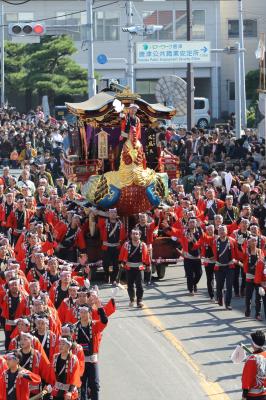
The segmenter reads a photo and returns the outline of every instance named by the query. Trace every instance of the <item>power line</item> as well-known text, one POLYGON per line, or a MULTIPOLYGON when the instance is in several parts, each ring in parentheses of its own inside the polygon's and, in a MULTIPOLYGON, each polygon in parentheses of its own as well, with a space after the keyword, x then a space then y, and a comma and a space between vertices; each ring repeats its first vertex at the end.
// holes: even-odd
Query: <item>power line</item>
MULTIPOLYGON (((58 19, 73 15, 81 14, 82 13, 87 12, 86 8, 85 10, 82 10, 74 12, 66 13, 59 16, 61 17, 50 17, 38 19, 32 20, 28 22, 42 22, 44 21, 58 19)), ((107 3, 103 5, 95 7, 93 7, 93 10, 96 9, 102 8, 110 5, 115 4, 120 2, 120 0, 112 2, 108 3, 107 3)), ((12 5, 17 5, 24 4, 32 0, 26 0, 22 3, 15 3, 12 5)), ((0 25, 0 27, 4 26, 6 27, 9 25, 7 24, 3 24, 5 25, 0 25)), ((8 3, 9 3, 8 0, 2 0, 8 3)))
POLYGON ((19 3, 14 3, 10 1, 6 0, 2 0, 3 2, 11 5, 22 5, 27 3, 31 1, 32 0, 25 0, 19 3))
POLYGON ((105 7, 109 5, 115 4, 120 2, 120 0, 115 1, 110 3, 107 3, 107 4, 96 7, 93 7, 93 10, 100 8, 105 7))

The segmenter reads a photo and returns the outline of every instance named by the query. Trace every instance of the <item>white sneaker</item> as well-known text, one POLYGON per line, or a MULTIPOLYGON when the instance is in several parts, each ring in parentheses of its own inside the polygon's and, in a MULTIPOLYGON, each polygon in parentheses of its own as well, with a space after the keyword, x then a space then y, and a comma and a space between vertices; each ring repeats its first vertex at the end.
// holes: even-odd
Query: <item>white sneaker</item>
POLYGON ((129 307, 132 307, 130 308, 134 307, 134 301, 130 301, 129 303, 129 307))

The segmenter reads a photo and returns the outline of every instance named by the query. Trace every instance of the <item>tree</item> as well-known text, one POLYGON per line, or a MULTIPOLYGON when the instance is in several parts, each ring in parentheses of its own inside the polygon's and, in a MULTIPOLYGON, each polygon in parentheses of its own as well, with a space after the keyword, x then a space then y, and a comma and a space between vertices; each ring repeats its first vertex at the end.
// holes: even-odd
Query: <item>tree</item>
POLYGON ((25 79, 27 75, 26 67, 27 63, 25 45, 12 43, 13 42, 5 42, 5 80, 7 91, 14 89, 20 91, 25 90, 25 79))
POLYGON ((86 69, 78 65, 71 57, 76 51, 73 40, 66 34, 61 36, 43 36, 39 44, 28 44, 24 45, 7 42, 6 47, 6 80, 8 84, 7 90, 16 90, 25 94, 27 106, 30 107, 31 99, 32 94, 38 94, 40 100, 43 95, 48 95, 50 104, 53 105, 54 97, 60 95, 86 95, 87 91, 87 73, 86 69))
POLYGON ((254 106, 257 102, 258 98, 258 94, 257 90, 259 86, 259 70, 252 70, 248 72, 246 76, 246 96, 248 100, 251 100, 251 106, 254 106))
POLYGON ((255 127, 258 122, 259 116, 258 102, 259 94, 258 96, 259 80, 259 70, 250 70, 246 76, 246 96, 249 101, 250 99, 249 109, 248 107, 247 114, 247 121, 248 127, 252 128, 255 127))

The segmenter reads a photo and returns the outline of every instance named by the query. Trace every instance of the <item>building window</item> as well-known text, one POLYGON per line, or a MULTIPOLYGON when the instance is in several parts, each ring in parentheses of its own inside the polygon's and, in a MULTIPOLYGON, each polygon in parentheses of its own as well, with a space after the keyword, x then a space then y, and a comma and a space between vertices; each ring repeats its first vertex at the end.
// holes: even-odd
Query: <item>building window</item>
POLYGON ((247 19, 248 20, 244 20, 244 36, 247 37, 257 37, 257 20, 253 20, 247 19))
POLYGON ((21 22, 29 22, 34 20, 34 13, 30 12, 19 12, 18 15, 18 21, 21 22))
POLYGON ((162 25, 163 27, 163 29, 162 30, 158 32, 158 39, 160 40, 164 40, 168 41, 169 40, 173 40, 173 14, 172 10, 166 11, 165 11, 161 10, 163 11, 158 11, 157 18, 158 16, 158 25, 162 25))
POLYGON ((5 21, 6 23, 19 22, 30 22, 34 20, 34 13, 30 12, 22 12, 18 13, 6 13, 5 16, 5 21))
POLYGON ((18 20, 18 14, 16 13, 6 13, 5 16, 5 22, 8 23, 17 22, 18 20))
POLYGON ((145 11, 143 14, 143 24, 146 25, 162 25, 163 29, 151 35, 147 35, 146 40, 157 40, 172 41, 173 39, 173 11, 171 10, 156 10, 154 11, 145 11))
POLYGON ((155 87, 157 83, 157 80, 137 80, 136 83, 136 92, 140 94, 154 94, 155 92, 155 87))
MULTIPOLYGON (((196 40, 199 39, 205 39, 205 11, 203 10, 193 10, 192 15, 192 38, 196 40)), ((186 11, 179 10, 175 10, 175 39, 178 40, 186 40, 187 36, 187 28, 186 11)))
POLYGON ((96 41, 114 41, 119 40, 119 32, 120 18, 118 13, 117 12, 105 11, 94 12, 94 37, 96 41))
MULTIPOLYGON (((157 10, 153 11, 148 11, 144 12, 143 17, 143 21, 144 25, 163 25, 163 29, 161 31, 157 32, 152 35, 148 35, 146 39, 151 40, 162 40, 166 41, 171 40, 186 40, 187 31, 186 12, 187 11, 181 10, 172 11, 168 10, 157 10)), ((195 39, 205 39, 205 10, 194 10, 193 15, 192 38, 195 39)))
POLYGON ((193 13, 193 19, 192 34, 192 38, 195 39, 205 39, 205 11, 203 10, 194 10, 193 13))
POLYGON ((230 38, 234 38, 239 36, 239 21, 237 20, 229 20, 228 23, 228 37, 230 38))
MULTIPOLYGON (((253 37, 257 37, 257 20, 246 19, 243 21, 244 29, 244 37, 248 37, 252 38, 253 37)), ((237 20, 228 20, 228 37, 231 38, 235 38, 239 37, 239 21, 237 20)))
POLYGON ((55 13, 55 17, 46 21, 46 25, 49 26, 56 27, 54 28, 58 30, 58 33, 62 34, 66 34, 71 37, 74 41, 80 41, 81 39, 81 15, 79 12, 77 15, 75 11, 59 11, 55 13))
POLYGON ((119 39, 119 26, 120 22, 119 19, 119 15, 115 12, 105 12, 105 31, 104 29, 105 36, 105 40, 110 41, 120 40, 119 39))
POLYGON ((81 22, 81 18, 80 14, 76 14, 74 10, 73 13, 74 14, 70 14, 73 12, 70 11, 68 12, 56 12, 56 16, 55 20, 49 20, 54 22, 51 24, 61 25, 76 26, 78 27, 79 26, 81 22))
POLYGON ((235 99, 235 82, 231 81, 228 84, 228 94, 229 100, 230 100, 234 101, 235 99))
POLYGON ((181 11, 183 10, 177 11, 176 9, 175 14, 175 39, 181 40, 185 40, 187 36, 186 16, 186 11, 181 11))

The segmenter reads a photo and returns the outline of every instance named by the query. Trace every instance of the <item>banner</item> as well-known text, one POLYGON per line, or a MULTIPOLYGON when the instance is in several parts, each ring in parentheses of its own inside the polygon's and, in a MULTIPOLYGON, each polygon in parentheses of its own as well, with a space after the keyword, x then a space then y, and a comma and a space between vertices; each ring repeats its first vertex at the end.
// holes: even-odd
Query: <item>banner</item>
POLYGON ((108 133, 102 130, 97 134, 98 138, 98 158, 101 159, 108 159, 108 133))

